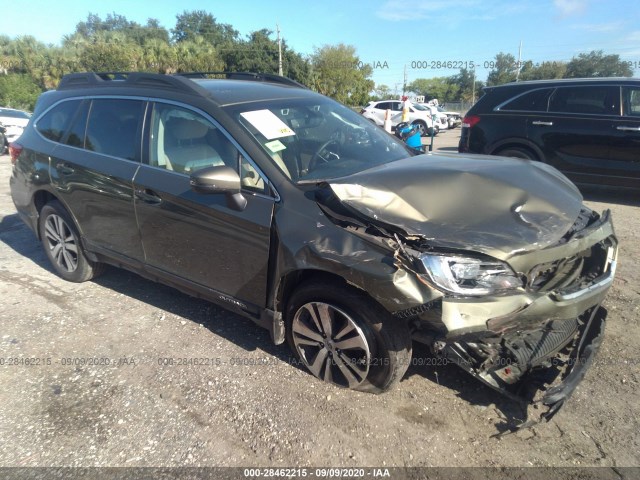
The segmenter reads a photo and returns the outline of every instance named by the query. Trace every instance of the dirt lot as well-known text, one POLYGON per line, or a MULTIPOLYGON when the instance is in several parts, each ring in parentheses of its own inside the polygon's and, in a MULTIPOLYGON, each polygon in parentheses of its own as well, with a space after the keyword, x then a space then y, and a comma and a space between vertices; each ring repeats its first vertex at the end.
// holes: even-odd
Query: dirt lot
MULTIPOLYGON (((396 390, 378 396, 337 389, 314 379, 294 363, 287 346, 273 346, 266 331, 220 308, 114 268, 92 283, 69 284, 53 274, 35 237, 18 219, 9 195, 10 158, 0 158, 0 358, 0 466, 568 466, 626 467, 640 465, 640 274, 637 267, 640 256, 640 202, 637 194, 596 191, 586 192, 587 204, 596 210, 611 209, 621 243, 618 276, 606 302, 609 314, 605 340, 596 362, 567 406, 549 423, 502 437, 493 436, 502 430, 506 421, 521 416, 520 410, 454 367, 413 366, 396 390), (182 359, 209 359, 205 365, 175 365, 182 359)), ((444 132, 435 139, 436 148, 452 151, 457 143, 458 131, 444 132)), ((428 358, 425 348, 416 347, 416 358, 428 358)))

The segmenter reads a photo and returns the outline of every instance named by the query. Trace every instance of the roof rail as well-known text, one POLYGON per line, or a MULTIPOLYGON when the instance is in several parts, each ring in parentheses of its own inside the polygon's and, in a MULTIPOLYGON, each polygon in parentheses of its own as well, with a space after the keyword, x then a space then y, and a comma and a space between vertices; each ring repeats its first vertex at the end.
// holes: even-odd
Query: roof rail
POLYGON ((244 72, 214 71, 208 71, 204 72, 186 72, 173 74, 176 76, 180 76, 188 78, 199 78, 203 79, 210 78, 220 78, 240 80, 255 81, 274 83, 278 83, 305 89, 309 89, 306 86, 290 78, 278 75, 266 73, 244 72))
POLYGON ((64 75, 57 88, 59 90, 88 87, 135 86, 142 86, 171 89, 178 90, 187 93, 202 95, 207 95, 209 92, 196 83, 191 81, 186 78, 179 76, 142 72, 84 72, 64 75))

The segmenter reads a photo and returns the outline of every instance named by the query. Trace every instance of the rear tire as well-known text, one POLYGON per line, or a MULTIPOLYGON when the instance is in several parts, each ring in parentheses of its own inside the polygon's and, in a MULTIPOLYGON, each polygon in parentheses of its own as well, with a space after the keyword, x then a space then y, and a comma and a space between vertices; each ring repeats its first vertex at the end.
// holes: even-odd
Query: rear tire
POLYGON ((531 160, 538 160, 529 150, 523 148, 515 147, 510 147, 498 151, 495 155, 503 156, 522 159, 531 160))
POLYGON ((323 284, 310 282, 302 285, 295 291, 288 302, 286 312, 287 340, 292 350, 312 374, 318 378, 338 386, 373 393, 381 393, 393 387, 400 381, 411 361, 412 349, 411 336, 406 322, 395 318, 363 293, 354 288, 344 285, 323 284))
POLYGON ((57 274, 69 282, 83 282, 98 276, 104 269, 104 264, 91 262, 86 256, 78 233, 74 223, 69 214, 58 201, 52 200, 43 207, 40 213, 38 224, 39 233, 45 253, 57 274))

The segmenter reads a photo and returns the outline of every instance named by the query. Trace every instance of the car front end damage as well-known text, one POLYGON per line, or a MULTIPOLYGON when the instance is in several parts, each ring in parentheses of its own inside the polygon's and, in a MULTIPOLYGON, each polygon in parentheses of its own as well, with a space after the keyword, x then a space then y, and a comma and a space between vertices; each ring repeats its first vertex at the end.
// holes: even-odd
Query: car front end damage
POLYGON ((395 261, 394 292, 373 293, 395 317, 410 322, 415 340, 428 344, 435 354, 445 357, 487 385, 514 400, 545 404, 549 409, 540 417, 549 420, 565 403, 584 376, 602 340, 606 311, 601 305, 616 273, 617 243, 609 210, 599 215, 585 207, 577 190, 560 174, 546 166, 517 161, 485 160, 463 160, 459 166, 449 159, 420 156, 400 163, 391 177, 384 168, 326 184, 317 201, 326 216, 360 237, 389 243, 395 261), (462 203, 440 193, 449 189, 461 193, 462 203), (418 188, 411 187, 410 177, 417 181, 418 188))

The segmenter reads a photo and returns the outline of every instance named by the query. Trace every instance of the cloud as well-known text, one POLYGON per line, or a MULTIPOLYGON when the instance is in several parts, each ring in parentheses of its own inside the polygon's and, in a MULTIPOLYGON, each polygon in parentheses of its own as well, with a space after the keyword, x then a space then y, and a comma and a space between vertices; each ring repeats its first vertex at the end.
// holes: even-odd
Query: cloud
POLYGON ((582 13, 585 9, 587 5, 585 0, 553 0, 554 5, 559 12, 561 16, 565 17, 582 13))
POLYGON ((383 19, 392 21, 417 20, 431 18, 436 14, 446 10, 469 7, 480 4, 480 0, 451 0, 447 1, 441 0, 387 0, 376 12, 377 16, 383 19))
POLYGON ((483 21, 492 20, 505 15, 520 13, 528 8, 526 4, 515 4, 511 2, 502 0, 387 0, 376 10, 376 15, 380 18, 391 21, 424 20, 452 22, 458 22, 463 20, 472 21, 483 21))
POLYGON ((582 30, 593 33, 604 33, 617 32, 621 30, 626 22, 618 21, 614 22, 591 24, 576 24, 571 26, 572 29, 582 30))

